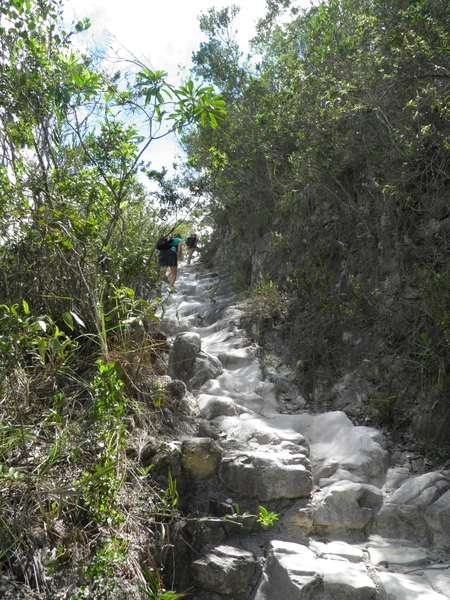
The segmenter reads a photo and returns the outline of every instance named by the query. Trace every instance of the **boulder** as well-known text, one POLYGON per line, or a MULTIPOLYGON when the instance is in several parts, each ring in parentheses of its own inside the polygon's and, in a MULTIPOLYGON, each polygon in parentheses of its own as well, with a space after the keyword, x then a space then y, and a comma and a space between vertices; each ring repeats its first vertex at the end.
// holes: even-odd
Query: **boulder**
POLYGON ((187 382, 187 387, 191 390, 200 388, 204 383, 210 379, 213 379, 219 376, 223 373, 223 368, 219 360, 213 356, 210 355, 205 352, 201 351, 194 361, 191 376, 187 382))
POLYGON ((393 566, 412 567, 426 565, 428 562, 428 557, 426 552, 419 548, 407 547, 393 544, 379 547, 375 546, 371 546, 368 548, 370 563, 377 567, 385 565, 389 568, 393 568, 393 566))
MULTIPOLYGON (((430 511, 428 521, 425 517, 425 512, 445 494, 449 487, 449 479, 441 473, 436 471, 409 478, 394 492, 387 503, 383 506, 378 515, 377 520, 381 531, 388 535, 409 535, 416 538, 429 536, 429 525, 435 523, 434 513, 430 511)), ((438 533, 435 528, 434 533, 438 533)))
POLYGON ((377 488, 368 484, 355 483, 350 481, 340 481, 327 487, 319 498, 319 502, 314 511, 314 525, 330 527, 334 529, 362 529, 372 518, 375 510, 381 506, 383 499, 381 491, 377 488))
POLYGON ((246 591, 255 571, 257 561, 252 553, 243 549, 222 545, 213 548, 206 552, 204 556, 193 562, 191 569, 191 575, 193 583, 201 589, 221 594, 237 594, 246 591))
POLYGON ((300 544, 277 541, 270 541, 265 570, 254 596, 254 600, 274 600, 280 598, 284 600, 309 600, 313 598, 331 599, 340 598, 347 600, 375 600, 377 593, 375 584, 369 576, 363 564, 356 564, 343 560, 326 560, 318 558, 312 550, 300 544))
POLYGON ((410 472, 408 468, 399 466, 395 466, 388 469, 385 480, 383 488, 386 492, 391 492, 397 490, 406 480, 410 478, 410 472))
POLYGON ((183 441, 181 447, 181 463, 183 468, 190 474, 201 479, 206 479, 216 474, 222 459, 222 451, 220 447, 215 441, 208 437, 202 438, 191 438, 183 441))
POLYGON ((243 409, 238 408, 235 402, 229 397, 205 394, 200 394, 197 398, 198 407, 203 418, 207 420, 212 420, 220 416, 234 416, 243 412, 243 409))
POLYGON ((267 501, 282 498, 297 498, 309 496, 312 488, 312 477, 308 458, 302 454, 293 455, 288 451, 281 449, 277 451, 251 450, 244 452, 231 452, 223 459, 219 469, 219 477, 226 488, 246 497, 255 497, 262 501, 267 501))
POLYGON ((184 382, 179 380, 171 380, 165 384, 165 390, 171 399, 176 400, 181 400, 186 394, 186 386, 184 382))
POLYGON ((152 463, 153 457, 161 450, 162 442, 152 437, 146 443, 142 449, 140 453, 140 460, 145 469, 152 463))
POLYGON ((446 600, 447 597, 433 590, 430 584, 423 577, 411 575, 394 573, 380 572, 379 577, 381 590, 384 595, 381 597, 391 598, 397 600, 446 600))
POLYGON ((450 550, 450 491, 447 491, 437 500, 426 509, 424 516, 426 522, 432 533, 435 544, 446 549, 447 551, 450 550))
POLYGON ((364 483, 379 485, 384 478, 388 467, 389 457, 386 447, 386 441, 382 433, 370 427, 355 426, 345 414, 338 411, 311 416, 306 429, 300 429, 310 443, 314 481, 322 486, 344 479, 364 483))
POLYGON ((169 357, 169 374, 172 378, 181 380, 185 382, 190 378, 190 374, 195 359, 201 351, 201 339, 199 333, 183 332, 177 335, 174 341, 169 357))
POLYGON ((449 480, 439 472, 435 471, 424 474, 411 477, 404 482, 394 493, 390 499, 390 503, 400 507, 404 505, 414 506, 419 511, 423 512, 427 507, 438 499, 449 487, 449 480))
POLYGON ((305 543, 305 536, 308 536, 314 532, 314 511, 310 502, 305 505, 306 500, 302 500, 297 504, 295 505, 286 512, 280 520, 280 528, 283 530, 285 539, 303 544, 305 543))
POLYGON ((354 563, 361 563, 364 559, 364 551, 358 546, 352 545, 342 541, 334 541, 327 543, 323 543, 318 541, 316 542, 311 542, 310 546, 319 558, 332 558, 339 557, 354 563))
POLYGON ((293 429, 292 422, 294 418, 287 418, 283 415, 267 419, 259 415, 244 412, 234 417, 229 415, 225 418, 218 418, 217 421, 222 431, 229 433, 241 445, 245 445, 249 443, 255 443, 261 445, 269 445, 273 446, 286 441, 297 445, 303 453, 309 455, 309 446, 304 436, 293 429))
POLYGON ((190 390, 199 388, 209 379, 219 376, 223 371, 223 367, 218 359, 201 350, 201 339, 199 334, 191 332, 182 332, 177 335, 173 344, 169 357, 169 373, 172 378, 182 380, 190 390))
POLYGON ((437 399, 432 395, 423 408, 414 418, 412 426, 415 433, 422 438, 439 445, 447 445, 450 438, 450 408, 448 402, 447 394, 443 394, 444 397, 437 399))
POLYGON ((448 597, 450 596, 450 563, 443 563, 435 565, 431 565, 423 571, 425 579, 429 582, 434 591, 438 592, 448 597))

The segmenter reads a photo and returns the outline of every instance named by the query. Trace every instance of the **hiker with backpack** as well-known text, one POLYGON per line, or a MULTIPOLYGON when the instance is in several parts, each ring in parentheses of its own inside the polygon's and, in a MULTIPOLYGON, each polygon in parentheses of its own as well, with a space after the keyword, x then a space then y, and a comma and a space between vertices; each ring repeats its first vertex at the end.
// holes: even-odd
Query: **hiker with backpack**
POLYGON ((159 251, 158 265, 163 268, 169 267, 171 272, 170 280, 169 281, 170 291, 175 292, 174 285, 177 275, 178 260, 182 260, 182 242, 181 233, 177 232, 173 237, 167 237, 160 239, 156 245, 156 247, 159 251))
POLYGON ((197 251, 198 253, 200 250, 197 245, 198 241, 198 237, 196 233, 190 233, 189 237, 186 240, 186 245, 188 249, 188 257, 187 264, 190 266, 193 253, 197 251))

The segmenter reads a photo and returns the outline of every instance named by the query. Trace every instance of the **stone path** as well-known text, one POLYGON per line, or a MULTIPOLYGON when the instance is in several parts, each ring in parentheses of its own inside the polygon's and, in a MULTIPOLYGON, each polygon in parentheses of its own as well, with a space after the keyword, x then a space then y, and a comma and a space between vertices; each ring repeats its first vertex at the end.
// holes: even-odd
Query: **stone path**
POLYGON ((227 495, 218 504, 231 507, 246 501, 265 505, 281 515, 273 529, 250 528, 238 536, 218 536, 217 543, 205 544, 199 557, 192 563, 191 576, 197 600, 300 600, 304 599, 339 600, 434 600, 450 598, 450 507, 450 471, 434 472, 414 476, 404 466, 390 465, 389 449, 382 433, 371 427, 354 426, 343 412, 332 412, 313 415, 300 410, 304 403, 293 385, 275 374, 267 381, 255 356, 256 350, 237 325, 242 311, 230 291, 218 276, 202 269, 201 263, 195 260, 191 266, 180 265, 176 294, 165 295, 163 328, 173 342, 170 359, 171 376, 175 379, 182 379, 195 398, 197 415, 219 432, 217 441, 204 440, 205 434, 189 442, 190 451, 208 466, 205 471, 196 470, 188 460, 187 465, 199 478, 218 477, 227 495), (293 407, 293 414, 286 414, 286 404, 293 407), (283 407, 279 400, 280 388, 283 392, 283 407))

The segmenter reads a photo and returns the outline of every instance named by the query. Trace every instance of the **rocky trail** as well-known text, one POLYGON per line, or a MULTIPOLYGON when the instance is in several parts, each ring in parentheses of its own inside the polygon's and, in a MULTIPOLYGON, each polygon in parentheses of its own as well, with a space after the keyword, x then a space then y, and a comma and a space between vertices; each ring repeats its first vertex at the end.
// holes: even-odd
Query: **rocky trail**
POLYGON ((188 597, 198 600, 339 600, 436 600, 450 598, 450 471, 435 471, 415 475, 408 462, 393 455, 382 432, 368 426, 355 426, 343 412, 308 414, 304 400, 284 374, 271 373, 268 378, 256 358, 256 350, 239 327, 242 305, 219 276, 204 269, 198 260, 180 267, 176 294, 164 295, 163 329, 173 343, 168 361, 171 378, 185 382, 188 392, 184 398, 199 427, 181 442, 180 493, 183 514, 208 516, 195 527, 185 526, 191 550, 178 559, 178 584, 191 588, 188 597), (272 526, 264 526, 256 520, 260 506, 280 517, 272 526))

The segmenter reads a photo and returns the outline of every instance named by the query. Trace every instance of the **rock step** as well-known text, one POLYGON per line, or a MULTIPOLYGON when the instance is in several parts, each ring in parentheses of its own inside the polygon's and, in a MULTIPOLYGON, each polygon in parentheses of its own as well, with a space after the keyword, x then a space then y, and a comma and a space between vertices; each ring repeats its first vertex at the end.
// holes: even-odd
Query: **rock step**
POLYGON ((355 426, 342 411, 312 415, 305 413, 286 414, 286 406, 303 406, 294 384, 286 374, 271 373, 269 382, 255 357, 255 349, 239 329, 240 310, 227 289, 221 289, 220 278, 200 272, 198 263, 189 273, 181 266, 177 294, 170 295, 163 325, 170 336, 175 336, 170 356, 171 376, 184 381, 196 398, 197 409, 204 423, 199 429, 207 436, 209 430, 217 443, 207 437, 184 441, 181 450, 183 467, 190 477, 201 482, 199 489, 210 495, 211 514, 240 505, 266 503, 280 515, 280 520, 270 531, 256 525, 254 516, 242 526, 213 519, 198 556, 193 559, 191 577, 196 600, 433 600, 450 598, 450 557, 446 552, 450 547, 450 471, 440 471, 413 476, 405 467, 389 466, 389 452, 383 434, 374 428, 355 426))

